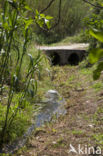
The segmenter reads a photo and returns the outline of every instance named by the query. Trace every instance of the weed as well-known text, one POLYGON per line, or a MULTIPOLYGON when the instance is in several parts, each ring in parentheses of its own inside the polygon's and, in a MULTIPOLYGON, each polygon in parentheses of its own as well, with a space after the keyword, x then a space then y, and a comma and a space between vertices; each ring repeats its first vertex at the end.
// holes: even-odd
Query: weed
POLYGON ((94 134, 93 137, 96 141, 97 144, 102 145, 103 145, 103 134, 99 133, 100 134, 94 134))
POLYGON ((83 131, 81 130, 73 130, 72 133, 74 135, 79 135, 83 134, 83 131))
MULTIPOLYGON (((13 140, 18 136, 18 137, 22 135, 23 133, 27 128, 27 127, 30 123, 30 118, 32 114, 33 105, 29 102, 34 101, 36 95, 38 82, 41 78, 41 71, 43 67, 42 68, 43 65, 41 60, 44 59, 41 55, 40 51, 35 51, 33 52, 34 48, 31 53, 28 49, 28 44, 30 43, 32 34, 31 27, 34 21, 30 18, 26 18, 26 13, 31 10, 28 5, 27 6, 26 0, 22 1, 23 0, 17 1, 7 1, 7 0, 3 3, 3 7, 2 12, 0 17, 1 21, 0 34, 0 68, 0 101, 1 99, 0 106, 0 111, 2 112, 1 116, 0 133, 0 141, 1 149, 5 142, 6 143, 10 142, 13 140), (3 98, 6 96, 6 97, 5 101, 3 98), (4 86, 8 86, 7 88, 4 86), (35 52, 35 55, 33 54, 35 52)), ((35 15, 36 17, 36 22, 41 19, 37 19, 40 16, 35 15)), ((38 14, 38 11, 35 13, 38 14)))
POLYGON ((72 82, 75 78, 75 75, 74 74, 70 76, 68 80, 68 82, 72 82))
POLYGON ((59 138, 55 143, 54 141, 52 146, 55 148, 61 147, 65 147, 66 145, 65 140, 63 138, 59 138))
POLYGON ((93 84, 92 87, 93 88, 94 88, 96 92, 97 90, 97 92, 103 89, 103 83, 101 82, 97 82, 93 84))

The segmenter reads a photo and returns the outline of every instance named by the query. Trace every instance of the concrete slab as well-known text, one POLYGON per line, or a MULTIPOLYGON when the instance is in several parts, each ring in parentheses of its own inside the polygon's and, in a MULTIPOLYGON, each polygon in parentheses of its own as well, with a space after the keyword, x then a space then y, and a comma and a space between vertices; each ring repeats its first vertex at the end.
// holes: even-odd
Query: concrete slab
POLYGON ((89 46, 88 42, 87 44, 85 43, 76 43, 78 44, 74 44, 62 46, 37 46, 37 49, 45 51, 54 50, 86 50, 89 46))

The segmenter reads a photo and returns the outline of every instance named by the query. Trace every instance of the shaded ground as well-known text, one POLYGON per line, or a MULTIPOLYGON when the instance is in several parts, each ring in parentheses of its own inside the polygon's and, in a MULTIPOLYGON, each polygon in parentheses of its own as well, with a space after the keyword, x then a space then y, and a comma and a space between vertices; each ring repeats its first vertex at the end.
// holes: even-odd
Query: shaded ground
MULTIPOLYGON (((69 153, 70 144, 71 144, 77 149, 79 143, 83 148, 83 149, 87 146, 92 147, 90 146, 97 147, 95 146, 100 146, 103 151, 103 94, 102 90, 103 88, 102 79, 98 81, 94 82, 92 79, 92 74, 91 74, 93 69, 87 69, 83 67, 83 64, 82 66, 72 67, 67 66, 61 67, 53 67, 52 80, 53 84, 55 87, 59 92, 66 100, 67 101, 67 105, 65 106, 67 110, 67 114, 65 116, 61 116, 57 121, 55 116, 54 118, 53 116, 53 121, 50 123, 48 123, 43 127, 37 130, 33 135, 28 141, 27 146, 25 147, 21 150, 15 155, 22 156, 78 156, 78 154, 73 153, 69 153)), ((89 154, 84 154, 87 155, 89 154)))

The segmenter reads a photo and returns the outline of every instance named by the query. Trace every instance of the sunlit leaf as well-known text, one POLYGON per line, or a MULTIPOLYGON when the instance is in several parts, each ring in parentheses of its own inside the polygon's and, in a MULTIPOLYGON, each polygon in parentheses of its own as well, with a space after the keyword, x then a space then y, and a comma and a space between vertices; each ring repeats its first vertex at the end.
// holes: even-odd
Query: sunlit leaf
POLYGON ((44 14, 40 14, 41 19, 42 18, 45 18, 45 15, 44 14))
POLYGON ((35 13, 36 11, 36 15, 39 15, 39 13, 37 9, 36 9, 35 13))
POLYGON ((101 42, 103 42, 103 31, 100 31, 96 29, 92 29, 94 30, 90 30, 90 34, 95 38, 101 42))
POLYGON ((97 67, 97 68, 93 73, 93 78, 94 80, 98 80, 102 71, 103 71, 103 62, 100 62, 97 67))
POLYGON ((46 16, 46 19, 49 20, 53 19, 53 17, 51 16, 46 16))
POLYGON ((33 23, 33 20, 31 19, 27 20, 25 20, 25 30, 29 28, 28 27, 33 23))
POLYGON ((50 21, 45 19, 45 22, 49 30, 51 27, 50 21))
POLYGON ((26 4, 25 9, 31 11, 32 9, 27 5, 26 4))
POLYGON ((44 23, 44 21, 45 20, 41 19, 37 21, 38 25, 41 27, 43 27, 44 23))
POLYGON ((89 60, 91 64, 92 62, 92 64, 97 62, 102 56, 103 58, 103 49, 97 48, 93 49, 92 49, 89 54, 89 60))

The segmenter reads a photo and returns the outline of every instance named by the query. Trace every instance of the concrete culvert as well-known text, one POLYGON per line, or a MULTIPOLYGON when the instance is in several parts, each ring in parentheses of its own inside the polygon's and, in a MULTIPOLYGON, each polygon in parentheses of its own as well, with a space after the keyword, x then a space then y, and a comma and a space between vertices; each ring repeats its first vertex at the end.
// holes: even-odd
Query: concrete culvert
POLYGON ((78 64, 80 60, 79 61, 79 57, 76 53, 72 53, 69 57, 68 59, 68 63, 71 65, 78 65, 78 64))
POLYGON ((49 57, 51 57, 52 65, 60 65, 60 57, 56 52, 54 53, 49 57))

